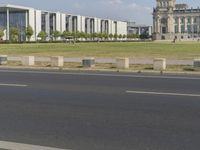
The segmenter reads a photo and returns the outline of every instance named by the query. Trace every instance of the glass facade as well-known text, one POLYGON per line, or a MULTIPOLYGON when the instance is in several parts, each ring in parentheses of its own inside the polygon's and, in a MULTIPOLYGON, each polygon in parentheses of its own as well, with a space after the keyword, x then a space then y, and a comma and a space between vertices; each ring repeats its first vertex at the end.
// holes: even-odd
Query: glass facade
POLYGON ((46 14, 45 13, 41 15, 41 30, 45 32, 46 32, 46 14))
POLYGON ((6 29, 7 23, 7 16, 6 12, 0 12, 0 28, 2 29, 6 29))
POLYGON ((50 21, 49 19, 50 23, 50 35, 53 35, 54 30, 55 32, 56 25, 56 21, 55 23, 56 18, 56 14, 50 14, 50 21))
POLYGON ((26 28, 26 11, 19 11, 15 12, 10 12, 9 16, 10 28, 14 27, 18 28, 19 32, 19 35, 18 40, 21 41, 25 41, 26 39, 26 34, 25 36, 26 28))

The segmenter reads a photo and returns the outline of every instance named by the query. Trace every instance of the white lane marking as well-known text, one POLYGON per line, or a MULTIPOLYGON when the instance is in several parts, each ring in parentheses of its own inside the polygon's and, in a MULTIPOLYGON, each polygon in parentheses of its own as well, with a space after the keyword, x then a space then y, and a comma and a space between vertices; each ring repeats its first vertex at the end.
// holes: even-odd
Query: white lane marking
POLYGON ((156 95, 163 95, 174 96, 178 96, 193 97, 200 97, 200 94, 191 94, 179 93, 175 93, 161 92, 155 92, 141 91, 126 91, 126 93, 133 94, 141 94, 156 95))
POLYGON ((0 83, 0 86, 4 86, 13 87, 27 87, 29 85, 19 84, 8 84, 0 83))
POLYGON ((0 148, 4 149, 13 150, 70 150, 68 149, 62 149, 50 147, 40 146, 33 145, 27 144, 16 143, 14 142, 0 141, 0 148))
POLYGON ((80 73, 82 72, 77 73, 59 72, 55 72, 47 71, 41 72, 43 71, 23 71, 17 70, 19 71, 15 70, 0 70, 0 72, 7 73, 19 73, 36 74, 45 74, 62 75, 69 75, 86 76, 95 76, 112 77, 120 77, 137 78, 142 78, 159 79, 170 79, 187 80, 200 80, 200 77, 192 77, 176 76, 161 76, 145 75, 134 75, 120 74, 116 74, 110 73, 112 74, 95 73, 80 73))

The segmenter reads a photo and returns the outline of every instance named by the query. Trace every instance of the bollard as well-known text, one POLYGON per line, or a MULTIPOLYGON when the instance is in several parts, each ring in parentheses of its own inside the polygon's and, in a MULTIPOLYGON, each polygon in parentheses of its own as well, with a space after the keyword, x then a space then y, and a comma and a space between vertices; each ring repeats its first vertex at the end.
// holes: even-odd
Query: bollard
POLYGON ((23 56, 22 59, 22 65, 27 66, 31 66, 35 65, 35 57, 33 56, 23 56))
POLYGON ((62 56, 52 56, 51 59, 51 66, 54 67, 63 67, 64 65, 64 57, 62 56))
POLYGON ((84 58, 82 61, 82 66, 85 68, 91 68, 95 67, 95 58, 91 57, 92 58, 84 58))
POLYGON ((116 68, 119 69, 129 69, 129 58, 116 58, 116 68))
POLYGON ((6 65, 8 61, 8 56, 6 55, 0 55, 0 65, 6 65))
POLYGON ((161 71, 166 70, 166 59, 164 58, 155 58, 154 61, 154 65, 153 63, 154 69, 154 70, 158 70, 161 71))
POLYGON ((200 71, 200 59, 194 59, 193 64, 194 70, 200 71))

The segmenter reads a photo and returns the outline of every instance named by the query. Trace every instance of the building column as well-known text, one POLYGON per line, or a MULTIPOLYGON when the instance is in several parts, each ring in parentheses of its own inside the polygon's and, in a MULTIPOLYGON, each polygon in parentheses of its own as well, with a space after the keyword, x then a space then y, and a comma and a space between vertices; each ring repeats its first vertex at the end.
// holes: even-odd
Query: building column
POLYGON ((10 19, 9 15, 10 16, 9 12, 10 14, 9 9, 8 7, 7 10, 7 23, 6 36, 6 40, 9 41, 10 39, 10 24, 9 17, 10 19))
POLYGON ((174 18, 172 16, 168 16, 168 26, 167 24, 168 28, 168 31, 166 32, 170 33, 174 33, 174 18))
POLYGON ((73 21, 72 20, 73 17, 72 16, 68 16, 68 30, 67 28, 68 32, 72 32, 73 21))
POLYGON ((50 17, 49 13, 46 13, 46 20, 45 18, 46 22, 46 32, 48 35, 49 38, 50 36, 50 22, 49 15, 50 17))
POLYGON ((195 18, 191 17, 191 32, 194 33, 194 19, 195 18))
POLYGON ((90 27, 90 18, 88 18, 87 21, 87 33, 90 33, 91 32, 90 27))
POLYGON ((185 27, 185 33, 188 33, 188 27, 187 29, 188 22, 188 18, 186 16, 184 21, 185 27))
POLYGON ((178 33, 181 33, 181 18, 179 16, 178 21, 178 33))
POLYGON ((160 28, 161 26, 160 21, 160 17, 157 17, 156 22, 156 27, 157 31, 155 32, 160 33, 161 33, 161 29, 160 28))
POLYGON ((156 20, 154 16, 153 21, 153 33, 156 33, 156 20))

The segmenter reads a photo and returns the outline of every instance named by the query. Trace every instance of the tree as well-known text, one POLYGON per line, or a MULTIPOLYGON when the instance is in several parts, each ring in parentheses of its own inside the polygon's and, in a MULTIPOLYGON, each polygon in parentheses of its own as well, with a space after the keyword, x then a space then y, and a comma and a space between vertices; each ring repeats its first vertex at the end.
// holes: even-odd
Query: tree
POLYGON ((91 36, 93 39, 93 40, 97 38, 98 37, 98 33, 95 32, 91 34, 91 36))
POLYGON ((91 38, 91 34, 90 33, 86 33, 85 35, 85 39, 90 39, 91 38))
POLYGON ((80 32, 80 38, 82 38, 82 39, 86 37, 86 33, 84 32, 80 32))
POLYGON ((120 38, 118 39, 123 39, 121 38, 123 37, 121 33, 118 37, 120 38))
POLYGON ((125 39, 126 39, 127 35, 124 34, 122 38, 125 39))
POLYGON ((119 35, 115 34, 114 35, 115 40, 117 40, 118 36, 119 35))
POLYGON ((64 31, 61 36, 63 36, 61 37, 65 39, 71 37, 72 35, 72 33, 67 31, 64 31))
POLYGON ((33 34, 33 29, 29 24, 28 27, 26 29, 26 36, 28 40, 29 42, 33 34))
POLYGON ((18 28, 14 27, 11 27, 10 30, 11 41, 13 42, 17 42, 18 40, 19 35, 19 31, 18 28))
POLYGON ((40 37, 42 41, 46 41, 46 39, 48 36, 48 34, 46 32, 42 31, 38 34, 39 39, 40 37))
POLYGON ((56 40, 61 36, 61 32, 57 31, 54 31, 53 34, 54 39, 56 40))
POLYGON ((4 30, 2 29, 0 29, 0 39, 2 39, 4 35, 4 30))
POLYGON ((98 38, 102 40, 104 35, 102 34, 104 33, 98 33, 98 38))
POLYGON ((104 32, 102 35, 104 39, 108 39, 109 35, 108 34, 104 32))
POLYGON ((112 40, 114 36, 112 33, 110 35, 109 33, 109 38, 112 40))

